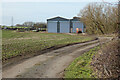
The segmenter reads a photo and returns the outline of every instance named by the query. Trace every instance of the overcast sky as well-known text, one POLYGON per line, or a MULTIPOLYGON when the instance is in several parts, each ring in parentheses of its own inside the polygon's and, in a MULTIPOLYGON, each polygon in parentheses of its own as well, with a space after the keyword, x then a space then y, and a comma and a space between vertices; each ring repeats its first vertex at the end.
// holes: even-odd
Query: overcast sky
POLYGON ((115 2, 119 0, 2 0, 2 2, 99 2, 103 1, 110 2, 115 2))
MULTIPOLYGON (((2 17, 2 24, 1 22, 0 24, 5 25, 11 25, 11 19, 13 15, 14 20, 14 24, 21 24, 26 21, 41 22, 46 22, 46 19, 58 16, 61 16, 67 18, 71 18, 75 16, 77 16, 77 15, 81 9, 83 9, 86 5, 92 1, 94 2, 98 2, 98 1, 100 2, 101 0, 2 0, 2 7, 1 5, 2 11, 2 16, 1 15, 0 17, 2 17)), ((111 1, 109 0, 103 0, 106 1, 111 1)), ((113 1, 118 1, 116 0, 110 0, 113 1)))

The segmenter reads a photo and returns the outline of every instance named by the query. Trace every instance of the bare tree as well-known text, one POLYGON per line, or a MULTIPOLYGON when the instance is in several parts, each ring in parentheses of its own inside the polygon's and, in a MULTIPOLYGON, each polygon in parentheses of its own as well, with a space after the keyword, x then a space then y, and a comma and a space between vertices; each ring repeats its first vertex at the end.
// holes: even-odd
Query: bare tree
POLYGON ((34 24, 34 26, 36 29, 41 28, 46 28, 47 24, 42 22, 38 22, 34 24))
POLYGON ((116 6, 107 5, 103 3, 91 3, 88 5, 83 9, 82 9, 78 15, 79 16, 80 16, 82 21, 86 24, 86 31, 90 34, 105 34, 118 32, 117 22, 118 18, 118 7, 116 6))
POLYGON ((22 24, 26 27, 33 27, 34 26, 34 22, 25 22, 22 24))

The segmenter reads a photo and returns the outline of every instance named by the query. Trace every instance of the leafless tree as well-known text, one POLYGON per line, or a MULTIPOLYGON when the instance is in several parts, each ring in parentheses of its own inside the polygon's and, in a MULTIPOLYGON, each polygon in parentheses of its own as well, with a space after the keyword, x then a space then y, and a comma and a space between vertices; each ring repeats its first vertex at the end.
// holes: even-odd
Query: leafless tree
POLYGON ((82 21, 85 23, 86 27, 86 32, 90 34, 103 34, 114 33, 118 32, 118 28, 117 24, 118 18, 118 8, 117 6, 107 5, 103 3, 91 3, 88 5, 83 9, 82 9, 78 15, 79 16, 80 16, 82 21))
POLYGON ((33 27, 34 23, 35 22, 25 22, 22 24, 26 27, 33 27))
POLYGON ((46 28, 47 24, 42 22, 38 22, 34 24, 34 26, 36 29, 41 28, 46 28))

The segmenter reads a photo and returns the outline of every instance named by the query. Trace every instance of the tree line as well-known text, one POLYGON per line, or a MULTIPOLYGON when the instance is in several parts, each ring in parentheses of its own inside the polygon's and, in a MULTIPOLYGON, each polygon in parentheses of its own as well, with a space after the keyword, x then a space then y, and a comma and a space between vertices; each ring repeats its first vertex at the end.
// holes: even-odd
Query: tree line
POLYGON ((17 24, 14 26, 23 27, 24 26, 25 27, 38 29, 39 28, 47 28, 47 24, 42 22, 35 22, 37 23, 33 22, 25 22, 22 24, 17 24))
POLYGON ((86 32, 89 34, 106 34, 117 33, 119 32, 118 25, 118 17, 120 14, 118 14, 118 6, 114 5, 108 5, 104 3, 91 3, 89 4, 83 9, 82 9, 78 15, 78 16, 82 18, 80 18, 83 23, 84 21, 84 23, 86 26, 86 32))

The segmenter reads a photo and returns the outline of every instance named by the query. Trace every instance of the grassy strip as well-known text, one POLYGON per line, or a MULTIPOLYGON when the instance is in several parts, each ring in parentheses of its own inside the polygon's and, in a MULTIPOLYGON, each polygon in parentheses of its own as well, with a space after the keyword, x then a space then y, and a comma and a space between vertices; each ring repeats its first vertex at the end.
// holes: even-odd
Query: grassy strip
POLYGON ((90 65, 90 64, 92 60, 93 54, 94 56, 97 52, 99 48, 100 47, 96 47, 92 49, 89 49, 91 50, 87 52, 82 55, 74 60, 69 66, 70 67, 66 68, 65 73, 65 78, 93 78, 94 76, 93 77, 94 74, 92 69, 90 65))
POLYGON ((3 30, 2 35, 2 53, 3 61, 7 59, 9 59, 16 56, 29 55, 33 54, 34 55, 39 54, 41 50, 43 50, 47 48, 49 48, 53 46, 64 45, 72 43, 82 42, 91 40, 94 38, 87 36, 72 35, 62 34, 50 33, 30 32, 18 32, 7 30, 3 30))

